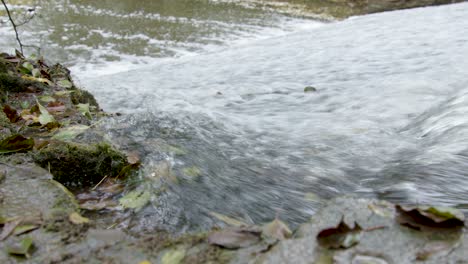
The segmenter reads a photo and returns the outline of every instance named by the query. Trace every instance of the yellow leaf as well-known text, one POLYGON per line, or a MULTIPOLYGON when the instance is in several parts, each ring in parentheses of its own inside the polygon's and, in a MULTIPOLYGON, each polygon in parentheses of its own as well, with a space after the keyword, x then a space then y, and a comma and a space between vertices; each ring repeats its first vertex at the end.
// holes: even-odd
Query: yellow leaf
POLYGON ((69 217, 70 222, 72 222, 74 224, 82 224, 89 223, 90 220, 87 218, 82 216, 78 213, 76 212, 74 212, 70 214, 69 217))
POLYGON ((49 80, 45 78, 38 78, 30 76, 21 76, 21 78, 24 78, 22 79, 38 82, 45 83, 49 85, 53 85, 53 83, 49 80))

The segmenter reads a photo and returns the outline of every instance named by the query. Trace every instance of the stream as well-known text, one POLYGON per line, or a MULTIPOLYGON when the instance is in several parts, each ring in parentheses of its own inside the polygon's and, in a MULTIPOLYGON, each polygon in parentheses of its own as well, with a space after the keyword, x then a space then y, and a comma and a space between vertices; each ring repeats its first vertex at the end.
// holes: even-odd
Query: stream
MULTIPOLYGON (((141 227, 162 227, 180 230, 208 228, 214 224, 211 211, 256 223, 268 221, 277 216, 294 226, 309 218, 326 199, 343 195, 380 198, 403 203, 427 203, 468 209, 468 129, 468 3, 382 13, 351 18, 340 22, 326 23, 297 18, 227 2, 169 1, 144 1, 140 7, 128 1, 50 1, 55 13, 28 27, 23 34, 42 40, 45 54, 70 66, 79 84, 93 93, 104 110, 124 114, 101 125, 109 137, 140 153, 143 159, 141 182, 154 192, 151 205, 139 212, 135 225, 141 227), (317 91, 304 93, 305 86, 315 86, 317 91), (48 32, 43 25, 55 25, 48 32)), ((15 45, 10 32, 2 27, 0 34, 11 37, 1 41, 2 48, 15 45)))

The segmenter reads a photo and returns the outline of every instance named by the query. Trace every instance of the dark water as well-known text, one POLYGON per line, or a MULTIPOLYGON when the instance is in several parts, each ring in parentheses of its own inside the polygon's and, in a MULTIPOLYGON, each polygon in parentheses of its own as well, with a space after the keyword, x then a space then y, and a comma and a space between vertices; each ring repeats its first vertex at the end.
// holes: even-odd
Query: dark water
MULTIPOLYGON (((131 149, 138 149, 145 157, 142 174, 143 184, 155 194, 151 205, 137 215, 136 226, 161 226, 177 228, 206 227, 214 223, 208 212, 217 212, 256 222, 266 221, 278 214, 293 225, 309 217, 326 198, 347 194, 382 198, 405 203, 426 203, 464 207, 468 197, 468 148, 465 143, 468 138, 468 3, 369 15, 329 24, 318 24, 312 21, 294 20, 261 11, 241 11, 261 13, 260 30, 237 40, 246 40, 239 44, 217 44, 219 48, 194 50, 195 55, 151 60, 151 64, 126 72, 94 78, 87 71, 77 74, 81 83, 96 95, 105 110, 126 113, 124 117, 110 121, 104 125, 109 135, 131 149), (296 24, 291 29, 279 26, 281 18, 296 24), (308 85, 317 86, 318 92, 304 93, 303 88, 308 85), (273 29, 282 31, 275 37, 267 37, 273 29)), ((226 27, 226 36, 234 36, 235 27, 226 27)), ((183 40, 204 47, 210 42, 183 40)), ((241 20, 237 23, 248 28, 252 20, 241 20)), ((136 12, 128 6, 125 13, 136 12)), ((202 25, 200 31, 209 30, 202 25)), ((85 67, 77 63, 75 68, 85 67)))

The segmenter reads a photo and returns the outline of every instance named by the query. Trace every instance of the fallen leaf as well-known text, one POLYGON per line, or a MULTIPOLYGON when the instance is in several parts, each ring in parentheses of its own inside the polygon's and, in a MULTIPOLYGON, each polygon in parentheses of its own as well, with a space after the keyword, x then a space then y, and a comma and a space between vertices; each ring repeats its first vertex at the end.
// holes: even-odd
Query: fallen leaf
POLYGON ((330 249, 349 248, 359 243, 360 238, 362 229, 356 222, 353 226, 348 226, 342 219, 338 226, 330 228, 323 230, 317 235, 317 239, 320 245, 330 249))
POLYGON ((62 97, 63 96, 67 96, 76 91, 71 90, 67 90, 65 91, 59 91, 55 92, 55 95, 58 96, 62 97))
POLYGON ((218 231, 211 233, 208 237, 208 243, 210 244, 219 246, 230 249, 235 249, 248 247, 257 243, 261 240, 261 231, 257 230, 252 230, 248 228, 233 228, 231 229, 227 229, 218 231))
POLYGON ((231 226, 239 227, 243 226, 247 226, 247 224, 241 221, 231 217, 229 217, 225 215, 214 212, 209 212, 210 215, 222 221, 231 226))
POLYGON ((0 235, 0 241, 2 241, 9 237, 17 226, 21 223, 22 219, 16 219, 16 220, 8 222, 5 223, 1 234, 0 235))
POLYGON ((22 256, 28 258, 30 257, 29 253, 32 248, 33 244, 33 242, 32 238, 28 237, 25 237, 27 238, 23 238, 19 243, 17 243, 7 246, 7 252, 11 255, 17 255, 22 256))
POLYGON ((6 138, 1 141, 0 142, 0 154, 4 154, 18 152, 22 152, 30 150, 34 147, 34 140, 31 138, 26 138, 21 135, 13 135, 11 136, 6 138))
POLYGON ((10 121, 10 122, 15 123, 20 119, 20 115, 19 117, 17 110, 11 106, 6 104, 3 108, 3 111, 10 121))
POLYGON ((135 190, 128 193, 119 199, 119 203, 123 208, 139 210, 145 206, 149 201, 151 197, 151 195, 148 191, 144 190, 135 190))
POLYGON ((53 97, 48 95, 43 95, 45 96, 40 96, 38 97, 40 101, 46 103, 54 102, 57 100, 53 97))
POLYGON ((178 264, 183 262, 181 261, 185 258, 185 254, 186 254, 184 249, 173 249, 175 250, 170 250, 164 254, 161 260, 161 263, 164 264, 178 264))
POLYGON ((89 223, 91 221, 87 218, 82 216, 78 213, 76 212, 74 212, 69 215, 69 221, 72 223, 77 225, 89 223))
POLYGON ((291 237, 292 236, 292 232, 286 224, 278 219, 279 218, 275 218, 271 223, 265 224, 262 228, 262 234, 267 237, 269 238, 273 238, 279 240, 284 240, 291 237))
POLYGON ((48 112, 46 108, 39 103, 40 102, 36 100, 38 108, 39 108, 40 114, 38 118, 39 123, 44 126, 50 123, 52 123, 56 122, 54 117, 48 112))
POLYGON ((63 88, 64 88, 68 89, 73 87, 73 85, 69 80, 63 79, 65 80, 61 80, 57 82, 57 85, 63 88))
POLYGON ((36 229, 40 227, 37 225, 28 224, 26 225, 22 225, 18 226, 13 230, 13 234, 17 236, 31 231, 36 229))
POLYGON ((22 76, 20 77, 26 80, 38 82, 45 83, 49 85, 53 85, 53 83, 49 80, 45 78, 38 78, 30 76, 22 76))
POLYGON ((151 264, 151 262, 147 260, 143 260, 145 261, 141 261, 137 264, 151 264))
POLYGON ((83 115, 89 118, 90 120, 91 118, 91 116, 90 107, 88 103, 86 104, 77 104, 76 106, 79 112, 83 115))
POLYGON ((405 206, 397 205, 396 207, 398 214, 398 220, 401 224, 405 225, 419 229, 425 226, 431 227, 452 228, 456 228, 463 227, 464 225, 465 218, 462 212, 457 209, 448 207, 420 206, 405 206))
POLYGON ((72 126, 61 129, 51 138, 54 139, 64 141, 70 141, 77 137, 77 136, 81 134, 88 129, 89 129, 89 126, 81 125, 74 125, 76 126, 72 126))
POLYGON ((34 66, 29 62, 24 62, 21 66, 29 71, 28 73, 31 73, 34 68, 34 66))
POLYGON ((51 112, 62 112, 66 110, 64 103, 55 101, 47 104, 46 108, 51 112))

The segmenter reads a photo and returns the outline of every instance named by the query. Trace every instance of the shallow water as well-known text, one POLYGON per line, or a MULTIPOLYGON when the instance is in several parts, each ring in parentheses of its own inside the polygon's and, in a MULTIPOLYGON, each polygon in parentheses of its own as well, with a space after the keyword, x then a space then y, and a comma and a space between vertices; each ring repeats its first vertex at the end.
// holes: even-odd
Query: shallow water
MULTIPOLYGON (((161 192, 161 181, 148 181, 155 194, 152 205, 139 213, 137 226, 156 226, 192 228, 207 227, 213 223, 209 212, 213 211, 257 222, 269 220, 276 215, 294 225, 309 217, 326 198, 347 194, 383 198, 398 202, 427 203, 465 207, 468 196, 468 148, 464 143, 468 138, 468 74, 468 3, 445 6, 415 9, 352 18, 345 21, 327 24, 297 19, 293 20, 269 13, 268 21, 289 20, 298 27, 267 26, 250 36, 238 38, 239 44, 219 44, 217 48, 196 50, 194 55, 151 60, 151 64, 130 71, 94 78, 86 71, 77 74, 80 82, 95 95, 105 110, 126 113, 124 117, 109 121, 105 126, 110 137, 120 141, 129 148, 138 149, 145 157, 142 178, 149 178, 168 166, 176 180, 168 181, 168 188, 161 192), (317 86, 318 92, 303 93, 306 85, 317 86), (272 28, 276 28, 277 37, 267 37, 272 28)), ((78 62, 74 68, 85 67, 78 62)))

